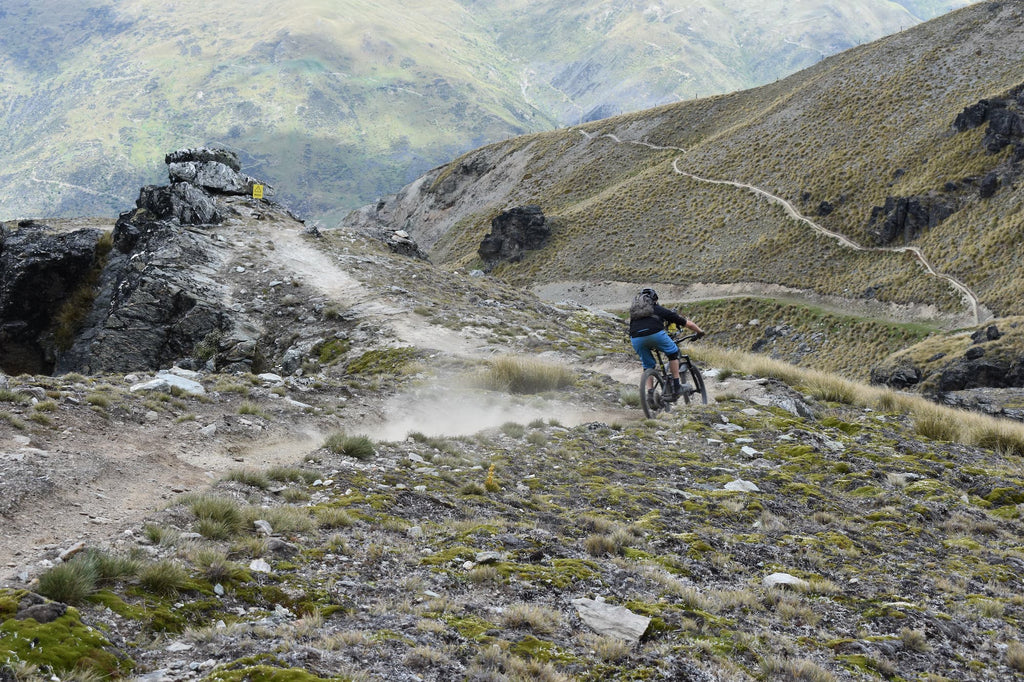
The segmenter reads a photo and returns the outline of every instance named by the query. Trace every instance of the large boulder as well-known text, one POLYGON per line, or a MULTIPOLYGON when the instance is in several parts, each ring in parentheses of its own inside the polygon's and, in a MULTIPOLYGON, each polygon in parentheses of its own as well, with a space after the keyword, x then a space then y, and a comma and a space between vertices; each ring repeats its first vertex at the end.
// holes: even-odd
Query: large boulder
POLYGON ((141 189, 136 204, 137 208, 148 212, 148 217, 154 219, 172 219, 183 225, 196 225, 217 224, 224 221, 225 216, 215 200, 205 189, 185 182, 177 182, 169 186, 146 186, 141 189))
POLYGON ((487 265, 492 267, 501 261, 514 262, 521 260, 526 251, 541 248, 550 236, 550 228, 541 208, 535 205, 528 205, 504 211, 492 220, 491 231, 483 240, 478 250, 480 256, 487 265))
POLYGON ((989 116, 989 125, 982 143, 990 153, 997 153, 1015 141, 1024 138, 1024 121, 1019 114, 1006 108, 1000 108, 992 111, 989 116))
POLYGON ((914 240, 923 232, 940 224, 957 210, 957 206, 942 198, 928 196, 926 197, 888 197, 883 207, 874 207, 869 221, 868 230, 878 244, 886 245, 901 237, 905 243, 914 240))
POLYGON ((56 359, 55 332, 62 331, 58 329, 58 315, 68 300, 85 285, 97 261, 97 245, 103 232, 95 228, 68 233, 57 233, 46 225, 30 221, 24 221, 15 226, 0 225, 0 360, 3 370, 12 374, 25 373, 46 374, 51 372, 56 359))

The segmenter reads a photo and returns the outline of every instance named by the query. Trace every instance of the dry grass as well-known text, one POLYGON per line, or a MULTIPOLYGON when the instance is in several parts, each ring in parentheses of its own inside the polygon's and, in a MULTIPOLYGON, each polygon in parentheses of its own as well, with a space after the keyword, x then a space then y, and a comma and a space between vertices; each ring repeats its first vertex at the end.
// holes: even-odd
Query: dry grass
POLYGON ((1024 424, 939 405, 921 396, 897 393, 891 389, 871 386, 814 370, 805 369, 763 356, 711 347, 703 346, 694 353, 700 362, 711 365, 728 367, 746 374, 778 379, 800 390, 804 390, 822 399, 889 412, 902 413, 911 417, 919 434, 933 439, 987 448, 1005 455, 1024 456, 1024 424))
POLYGON ((496 358, 489 363, 487 369, 477 375, 473 383, 481 388, 518 394, 533 394, 562 388, 572 385, 577 377, 569 367, 522 356, 504 356, 496 358))

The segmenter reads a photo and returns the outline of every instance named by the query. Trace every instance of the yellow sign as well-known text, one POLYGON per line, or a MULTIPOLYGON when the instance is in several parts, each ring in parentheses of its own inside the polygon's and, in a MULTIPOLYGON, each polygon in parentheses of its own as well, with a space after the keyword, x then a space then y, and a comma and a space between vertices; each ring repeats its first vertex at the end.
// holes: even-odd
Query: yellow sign
POLYGON ((254 184, 252 190, 252 195, 254 199, 263 199, 264 195, 264 186, 261 184, 254 184))

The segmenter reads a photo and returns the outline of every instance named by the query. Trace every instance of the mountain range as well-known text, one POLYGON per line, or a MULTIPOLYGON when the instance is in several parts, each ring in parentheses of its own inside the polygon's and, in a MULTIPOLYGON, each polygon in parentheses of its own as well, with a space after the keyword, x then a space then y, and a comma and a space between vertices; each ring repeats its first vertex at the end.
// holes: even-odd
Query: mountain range
POLYGON ((507 2, 439 0, 427 3, 302 0, 285 5, 270 2, 160 3, 149 0, 13 0, 0 7, 0 114, 3 123, 0 219, 115 215, 131 206, 136 186, 160 182, 161 154, 183 147, 214 145, 236 149, 250 172, 278 187, 277 197, 299 212, 332 225, 349 210, 395 190, 428 169, 481 144, 675 101, 692 99, 768 83, 831 54, 899 30, 966 4, 965 0, 824 2, 817 0, 758 3, 717 0, 697 2, 507 2))

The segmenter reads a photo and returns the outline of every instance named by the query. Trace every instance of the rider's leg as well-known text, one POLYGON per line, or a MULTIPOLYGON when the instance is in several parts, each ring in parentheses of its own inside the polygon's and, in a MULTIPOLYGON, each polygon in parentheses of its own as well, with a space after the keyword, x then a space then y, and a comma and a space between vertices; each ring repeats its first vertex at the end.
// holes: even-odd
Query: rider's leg
POLYGON ((670 360, 669 365, 672 376, 676 379, 680 379, 680 363, 677 357, 676 359, 670 360))

